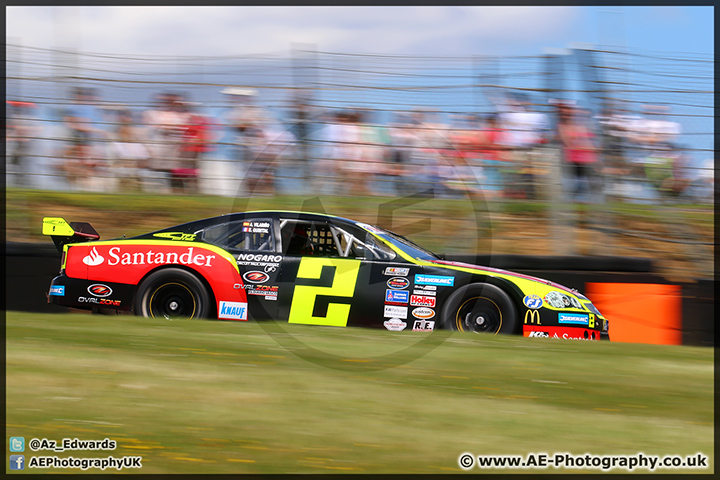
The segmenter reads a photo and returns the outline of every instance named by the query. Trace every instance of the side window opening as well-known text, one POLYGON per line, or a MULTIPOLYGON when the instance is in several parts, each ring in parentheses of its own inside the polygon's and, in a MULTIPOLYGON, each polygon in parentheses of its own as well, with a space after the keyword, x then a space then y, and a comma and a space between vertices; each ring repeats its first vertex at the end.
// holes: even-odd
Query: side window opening
POLYGON ((252 219, 226 223, 210 227, 203 232, 203 240, 211 244, 219 246, 223 248, 234 250, 257 251, 275 251, 275 246, 272 231, 272 219, 252 219))
POLYGON ((317 256, 324 257, 335 257, 340 256, 337 243, 329 226, 326 222, 298 221, 293 220, 281 220, 281 240, 283 253, 287 255, 317 256))

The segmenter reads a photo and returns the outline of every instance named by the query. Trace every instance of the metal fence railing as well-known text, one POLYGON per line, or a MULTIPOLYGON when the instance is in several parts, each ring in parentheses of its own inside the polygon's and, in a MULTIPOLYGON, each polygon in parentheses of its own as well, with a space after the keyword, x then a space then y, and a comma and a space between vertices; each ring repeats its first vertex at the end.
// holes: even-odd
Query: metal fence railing
MULTIPOLYGON (((6 88, 7 103, 6 186, 74 191, 200 193, 226 195, 272 194, 398 197, 411 195, 445 199, 481 197, 499 225, 514 205, 541 204, 549 252, 622 254, 676 259, 681 268, 700 276, 711 276, 712 232, 713 170, 714 59, 708 56, 621 52, 597 47, 529 57, 361 55, 295 49, 288 54, 209 57, 126 56, 7 45, 6 88), (78 86, 93 95, 79 103, 78 86), (159 105, 159 94, 170 94, 170 101, 159 105), (584 246, 593 239, 592 252, 584 246), (562 114, 573 111, 572 121, 562 114)), ((498 245, 507 239, 500 227, 492 233, 498 245)))

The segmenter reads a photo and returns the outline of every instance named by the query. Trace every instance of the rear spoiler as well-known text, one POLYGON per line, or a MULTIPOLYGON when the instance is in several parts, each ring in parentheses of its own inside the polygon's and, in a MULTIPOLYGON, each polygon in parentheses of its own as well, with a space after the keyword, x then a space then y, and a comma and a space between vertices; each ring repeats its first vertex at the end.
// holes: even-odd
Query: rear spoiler
POLYGON ((57 217, 44 217, 43 222, 42 234, 47 235, 51 237, 58 251, 62 253, 64 245, 71 243, 79 243, 98 240, 100 236, 90 224, 85 222, 66 222, 63 218, 57 217))

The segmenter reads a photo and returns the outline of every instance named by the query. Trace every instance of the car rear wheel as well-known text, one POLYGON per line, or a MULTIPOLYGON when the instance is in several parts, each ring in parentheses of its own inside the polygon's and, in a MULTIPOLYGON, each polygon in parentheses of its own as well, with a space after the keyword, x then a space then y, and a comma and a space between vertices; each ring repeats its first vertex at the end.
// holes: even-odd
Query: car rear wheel
POLYGON ((488 284, 471 284, 461 288, 450 297, 443 311, 443 316, 445 328, 458 331, 478 333, 505 334, 516 333, 518 326, 517 309, 508 295, 497 286, 488 284))
POLYGON ((194 275, 184 270, 176 268, 167 268, 153 273, 146 278, 139 287, 135 301, 135 313, 144 317, 157 318, 164 318, 172 320, 183 318, 187 319, 207 317, 210 311, 211 305, 210 295, 201 281, 194 275))

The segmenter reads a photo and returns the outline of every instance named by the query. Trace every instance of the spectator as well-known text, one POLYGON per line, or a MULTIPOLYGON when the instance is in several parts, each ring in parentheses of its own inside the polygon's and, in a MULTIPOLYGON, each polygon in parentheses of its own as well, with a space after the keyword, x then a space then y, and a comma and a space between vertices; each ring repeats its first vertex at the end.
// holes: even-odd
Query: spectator
POLYGON ((177 167, 171 171, 172 177, 181 191, 195 194, 199 192, 199 181, 201 169, 200 163, 204 155, 212 150, 212 132, 214 126, 211 120, 197 111, 197 104, 190 102, 184 102, 187 122, 183 130, 179 154, 180 160, 177 167))
POLYGON ((346 112, 340 125, 340 136, 339 140, 340 148, 340 170, 344 183, 347 187, 344 193, 354 196, 366 196, 368 193, 367 184, 369 176, 369 167, 365 164, 363 140, 361 136, 361 116, 359 112, 346 112))
POLYGON ((437 112, 417 110, 413 114, 414 126, 414 134, 418 139, 417 147, 414 149, 408 178, 416 185, 415 192, 423 196, 438 197, 446 193, 441 175, 441 165, 443 161, 443 154, 451 147, 448 138, 449 127, 442 122, 437 112))
POLYGON ((485 124, 478 133, 475 147, 479 150, 483 172, 484 182, 483 189, 488 197, 493 198, 502 198, 505 186, 504 171, 507 161, 507 156, 508 152, 505 146, 503 137, 504 132, 498 122, 498 118, 497 114, 490 114, 485 119, 485 124))
POLYGON ((604 181, 605 193, 622 195, 623 190, 627 189, 627 182, 633 172, 627 156, 627 144, 629 121, 630 117, 622 115, 612 104, 604 106, 601 112, 596 118, 600 131, 600 146, 601 156, 599 160, 602 165, 600 172, 604 181))
POLYGON ((69 107, 65 113, 63 120, 69 132, 70 143, 63 153, 64 162, 61 169, 72 188, 78 188, 90 190, 103 190, 102 180, 106 173, 104 158, 104 144, 99 143, 107 137, 101 111, 96 105, 97 97, 94 89, 83 87, 76 87, 73 92, 74 98, 74 104, 69 107))
POLYGON ((478 153, 477 148, 478 126, 476 120, 470 115, 457 115, 454 120, 454 129, 449 132, 449 139, 452 147, 446 153, 445 158, 449 163, 446 175, 445 185, 450 189, 452 196, 462 192, 475 197, 482 193, 482 182, 483 176, 482 167, 476 157, 478 153))
MULTIPOLYGON (((226 118, 227 123, 234 133, 233 143, 235 148, 232 157, 237 164, 238 177, 242 179, 250 175, 257 176, 260 166, 251 167, 258 152, 258 146, 262 141, 260 131, 267 116, 261 107, 255 104, 256 91, 252 89, 228 88, 220 92, 232 99, 232 106, 226 118), (248 171, 252 168, 253 172, 248 171)), ((255 183, 256 178, 249 182, 255 183)))
POLYGON ((143 123, 146 129, 146 137, 151 159, 149 166, 155 188, 162 192, 168 192, 171 182, 174 187, 178 187, 178 179, 173 179, 171 173, 177 166, 184 129, 187 122, 187 116, 181 101, 181 96, 175 93, 161 93, 156 98, 156 104, 154 108, 145 112, 143 116, 143 123))
POLYGON ((377 124, 373 120, 373 112, 369 110, 357 111, 357 118, 360 140, 361 159, 358 167, 360 167, 360 174, 364 179, 364 194, 375 193, 370 187, 372 180, 382 178, 384 170, 387 149, 390 142, 389 135, 385 127, 377 124))
POLYGON ((337 192, 337 184, 336 180, 340 175, 340 164, 343 157, 344 145, 342 145, 343 137, 343 127, 347 113, 341 111, 339 112, 327 112, 320 118, 324 125, 319 134, 320 140, 319 157, 314 163, 313 190, 319 193, 330 195, 335 195, 337 192))
POLYGON ((270 117, 263 128, 264 140, 263 154, 267 156, 270 165, 273 181, 272 190, 276 192, 299 192, 304 189, 293 183, 298 181, 301 185, 305 180, 301 175, 299 179, 294 178, 299 172, 293 169, 293 164, 297 157, 299 151, 297 139, 294 134, 275 119, 270 117))
POLYGON ((150 155, 145 145, 141 142, 142 134, 137 126, 133 113, 128 109, 122 109, 117 112, 116 128, 112 136, 114 141, 111 145, 112 156, 116 159, 114 167, 114 176, 119 179, 120 191, 144 189, 143 180, 144 176, 142 172, 146 169, 150 155))
POLYGON ((536 199, 535 184, 537 175, 543 175, 547 173, 547 169, 542 165, 537 164, 538 156, 535 148, 545 143, 548 124, 545 114, 532 111, 529 99, 525 94, 517 94, 509 98, 508 111, 500 114, 499 123, 505 132, 502 138, 504 146, 508 149, 511 162, 510 170, 506 172, 510 175, 508 182, 508 194, 513 197, 520 198, 536 199))
POLYGON ((664 179, 671 175, 673 159, 672 155, 672 143, 681 133, 680 125, 664 118, 668 111, 667 107, 656 105, 646 105, 644 109, 644 116, 632 123, 630 137, 636 143, 636 153, 634 158, 637 174, 640 178, 649 182, 656 190, 660 188, 664 179))
POLYGON ((558 132, 563 152, 563 157, 569 169, 569 175, 571 183, 570 190, 570 200, 580 200, 592 193, 595 176, 594 171, 597 160, 597 150, 594 135, 588 123, 589 119, 589 111, 579 108, 567 107, 562 111, 558 127, 558 132))
POLYGON ((397 113, 394 117, 394 122, 390 123, 388 130, 390 142, 390 146, 383 174, 393 179, 393 183, 394 187, 391 191, 395 194, 405 196, 411 193, 408 185, 402 178, 409 173, 409 166, 412 161, 414 151, 419 146, 418 138, 413 132, 416 125, 411 117, 403 113, 397 113))
POLYGON ((38 124, 33 112, 38 108, 34 103, 13 101, 6 102, 10 108, 8 119, 6 137, 6 145, 7 157, 10 161, 8 172, 12 174, 10 180, 16 185, 21 187, 33 185, 28 175, 31 169, 28 160, 33 153, 34 145, 34 139, 39 135, 41 128, 38 124))

